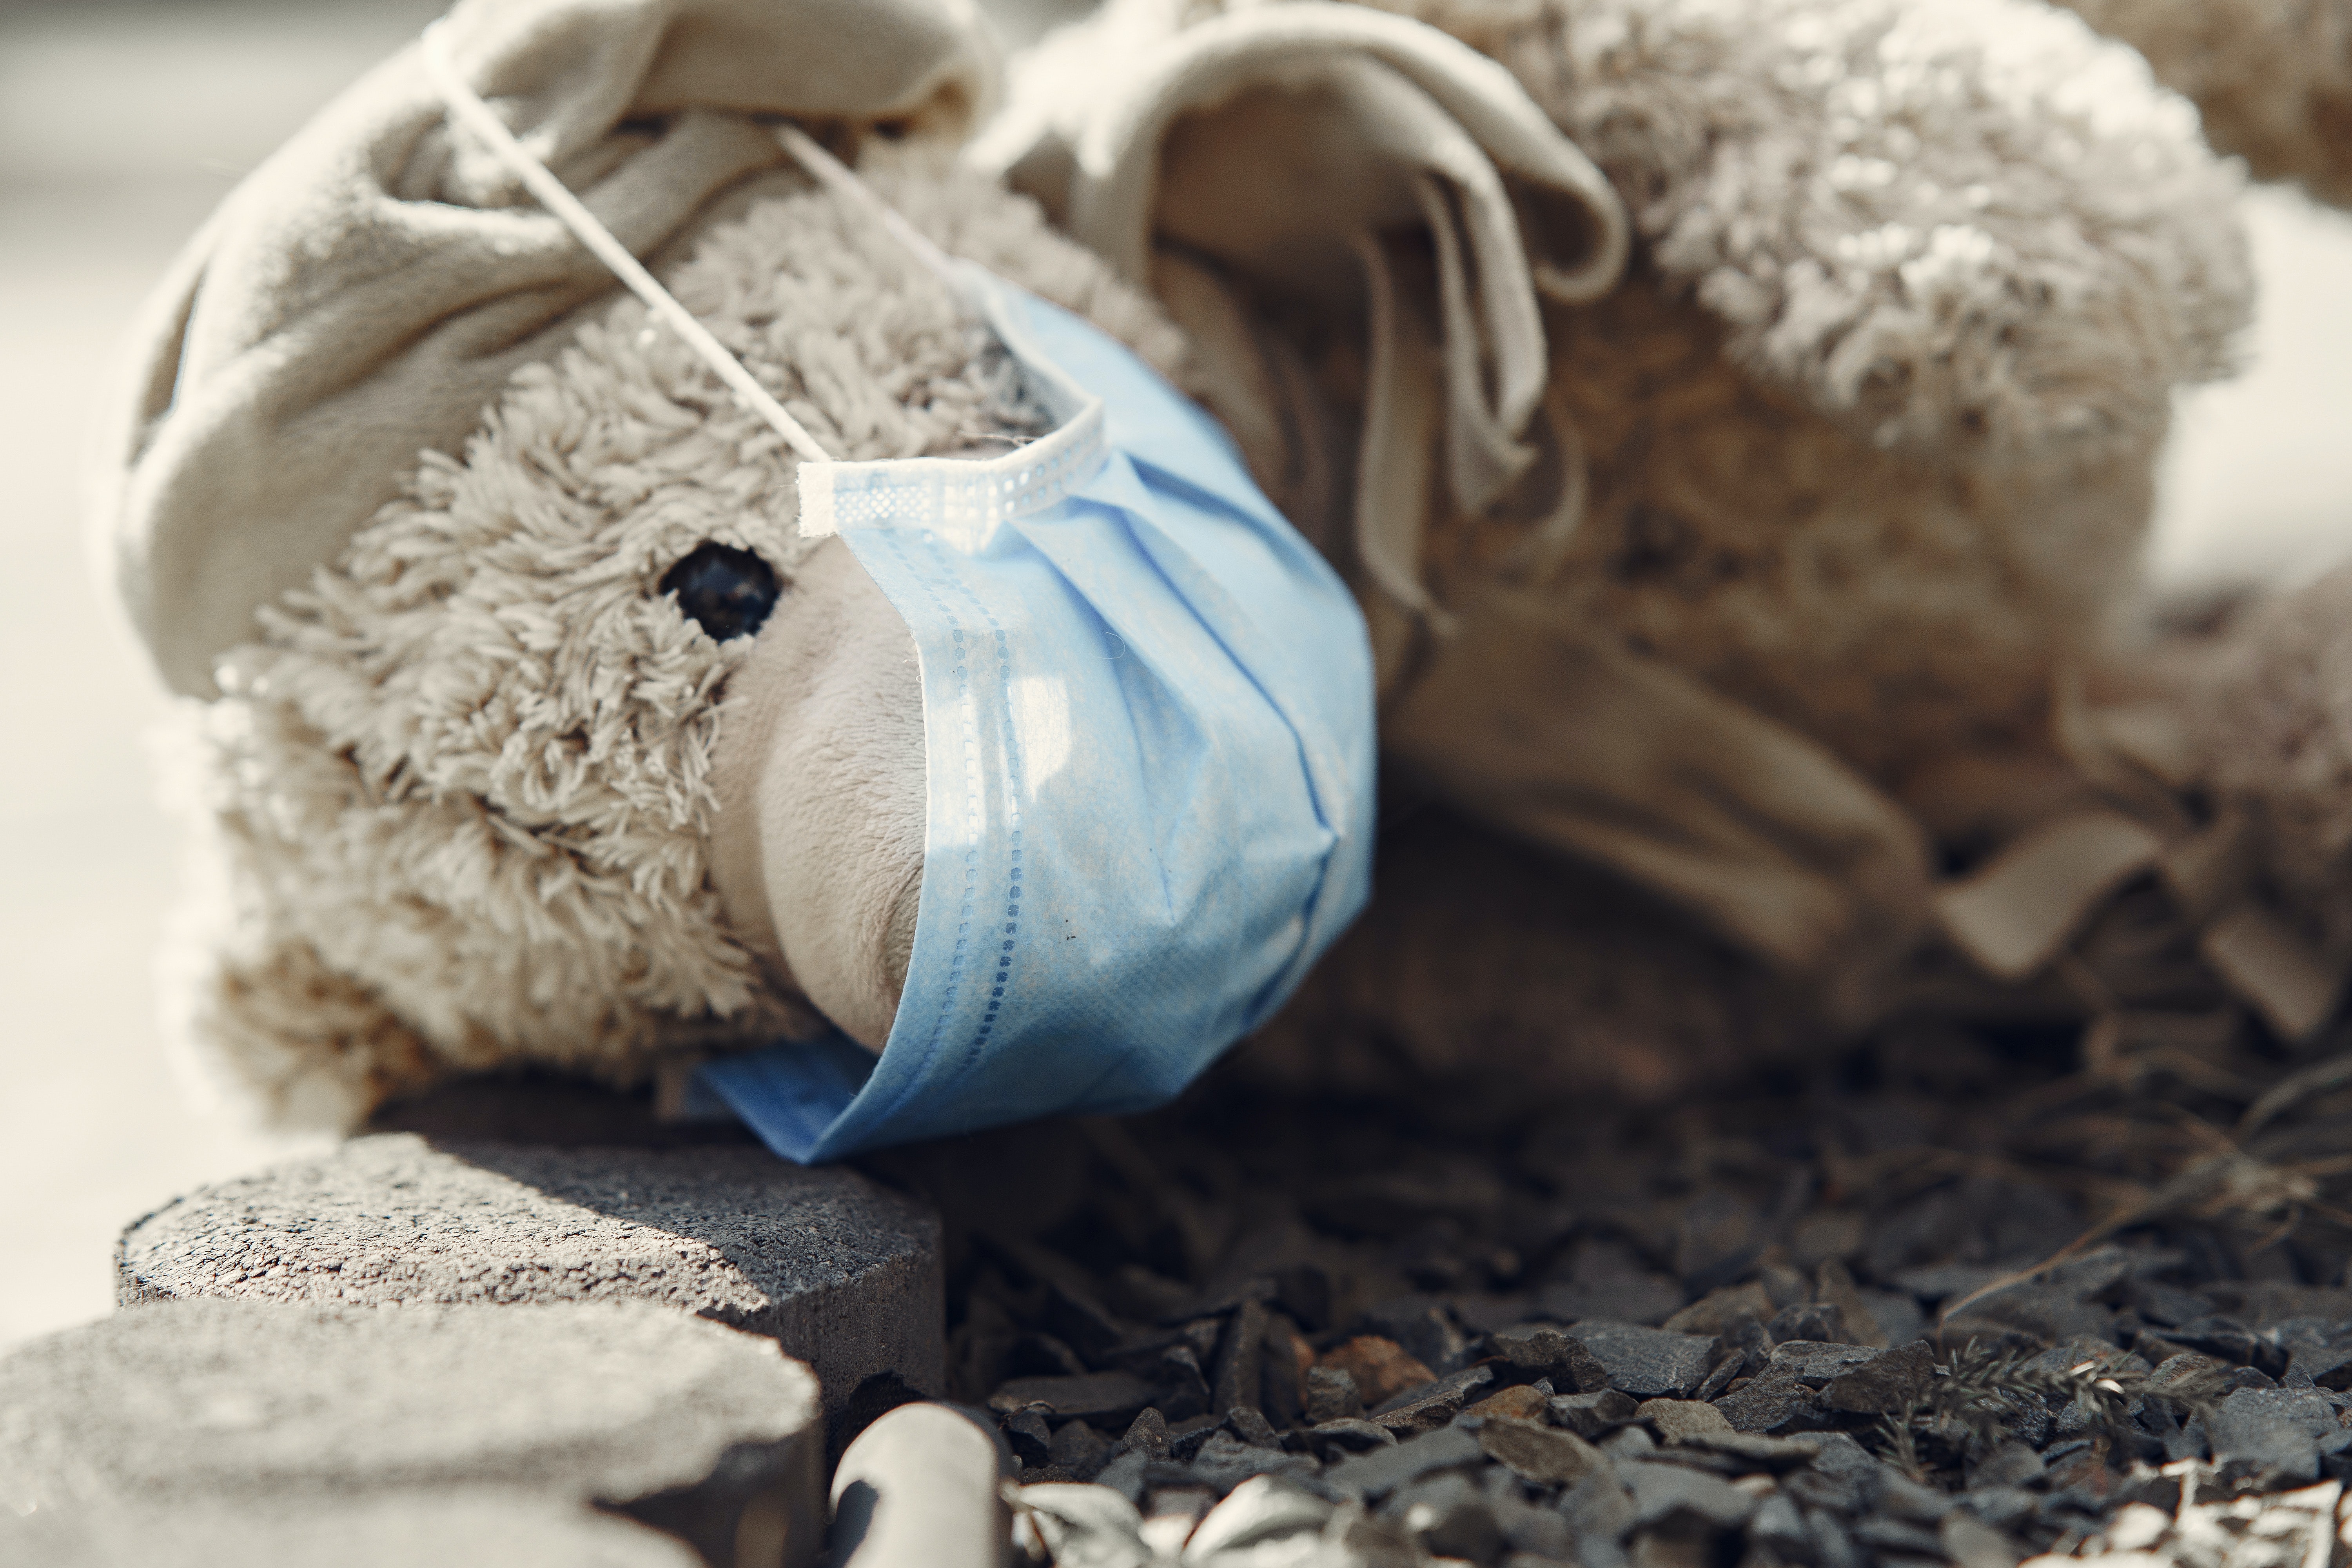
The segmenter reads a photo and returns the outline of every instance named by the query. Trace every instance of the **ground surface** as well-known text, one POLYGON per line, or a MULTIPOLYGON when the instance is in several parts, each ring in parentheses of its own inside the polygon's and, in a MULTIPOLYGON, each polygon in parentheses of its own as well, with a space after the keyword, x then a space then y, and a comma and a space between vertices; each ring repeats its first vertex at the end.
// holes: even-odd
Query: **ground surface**
POLYGON ((1370 1514, 1349 1527, 1420 1536, 1424 1551, 1486 1563, 1797 1563, 1839 1568, 1942 1557, 1981 1568, 2051 1551, 2157 1548, 2167 1562, 2330 1562, 2339 1480, 2351 1479, 2352 1223, 2352 1036, 2291 1056, 2253 1037, 2176 1038, 2107 1056, 2059 1035, 1902 1028, 1835 1059, 1664 1110, 1548 1106, 1514 1127, 1449 1121, 1443 1089, 1359 1106, 1266 1100, 1228 1075, 1155 1117, 1026 1129, 873 1159, 872 1169, 931 1194, 950 1224, 950 1380, 959 1397, 996 1411, 1032 1482, 1108 1484, 1151 1514, 1191 1519, 1255 1474, 1370 1514))

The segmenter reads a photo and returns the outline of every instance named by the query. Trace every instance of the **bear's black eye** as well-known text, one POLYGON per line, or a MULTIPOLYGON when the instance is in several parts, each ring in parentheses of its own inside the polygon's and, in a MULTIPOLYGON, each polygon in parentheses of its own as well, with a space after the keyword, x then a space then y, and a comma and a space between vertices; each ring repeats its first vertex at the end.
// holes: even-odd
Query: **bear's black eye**
POLYGON ((677 563, 660 581, 661 590, 675 595, 681 611, 698 623, 709 637, 721 642, 756 632, 769 616, 780 594, 775 572, 757 555, 744 550, 706 542, 677 563))

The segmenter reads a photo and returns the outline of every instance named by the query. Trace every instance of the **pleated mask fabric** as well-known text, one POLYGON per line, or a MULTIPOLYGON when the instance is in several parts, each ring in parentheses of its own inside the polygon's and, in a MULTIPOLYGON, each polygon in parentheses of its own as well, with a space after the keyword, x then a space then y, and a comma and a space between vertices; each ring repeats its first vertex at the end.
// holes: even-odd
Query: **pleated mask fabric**
POLYGON ((803 1162, 1064 1112, 1133 1112, 1169 1100, 1280 1005, 1369 896, 1375 724, 1370 645, 1359 610, 1336 574, 1261 495, 1223 432, 1155 372, 1092 325, 967 264, 958 269, 968 294, 1061 422, 1055 434, 1001 458, 804 466, 803 531, 838 531, 912 630, 921 663, 928 766, 926 857, 912 957, 894 1026, 878 1061, 854 1047, 782 1046, 705 1065, 703 1081, 780 1152, 803 1162))

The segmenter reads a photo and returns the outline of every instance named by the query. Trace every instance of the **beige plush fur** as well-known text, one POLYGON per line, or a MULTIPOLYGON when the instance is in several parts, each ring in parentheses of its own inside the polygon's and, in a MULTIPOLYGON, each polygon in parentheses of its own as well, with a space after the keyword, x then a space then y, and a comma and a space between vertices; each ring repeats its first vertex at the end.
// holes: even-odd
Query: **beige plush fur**
MULTIPOLYGON (((457 1070, 541 1062, 619 1079, 638 1076, 661 1052, 809 1031, 819 1020, 785 968, 763 970, 710 878, 722 696, 755 642, 714 643, 656 587, 669 565, 706 541, 754 551, 789 582, 809 553, 795 533, 791 455, 680 343, 630 300, 606 310, 553 362, 520 371, 461 455, 432 453, 340 560, 267 616, 268 636, 224 660, 222 699, 191 710, 226 907, 189 924, 218 951, 194 963, 193 1027, 212 1053, 281 1118, 347 1121, 386 1095, 457 1070)), ((949 450, 1034 429, 1037 417, 1003 353, 870 218, 788 185, 711 232, 667 280, 677 296, 753 366, 831 451, 859 459, 949 450)), ((1165 323, 1013 197, 962 176, 877 170, 883 190, 936 238, 1101 321, 1173 369, 1182 346, 1165 323)), ((864 820, 862 800, 838 795, 829 825, 845 837, 864 820)), ((793 959, 794 909, 775 922, 793 959)))
POLYGON ((2344 0, 2280 0, 2261 5, 2220 5, 2206 0, 2063 0, 2093 26, 2139 48, 2162 79, 2197 103, 2213 145, 2245 158, 2258 178, 2297 181, 2313 197, 2339 205, 2352 205, 2352 5, 2344 0))

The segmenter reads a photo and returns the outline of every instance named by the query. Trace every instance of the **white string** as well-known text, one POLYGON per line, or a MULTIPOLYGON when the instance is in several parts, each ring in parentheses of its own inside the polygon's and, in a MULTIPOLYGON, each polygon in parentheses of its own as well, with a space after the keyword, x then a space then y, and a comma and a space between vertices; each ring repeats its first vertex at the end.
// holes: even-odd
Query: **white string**
POLYGON ((423 34, 422 51, 426 71, 455 117, 479 137, 543 206, 552 213, 657 316, 672 328, 730 387, 777 430, 804 459, 820 463, 833 461, 831 455, 751 374, 741 363, 677 301, 543 164, 524 149, 493 111, 457 75, 448 58, 443 23, 436 22, 423 34))

